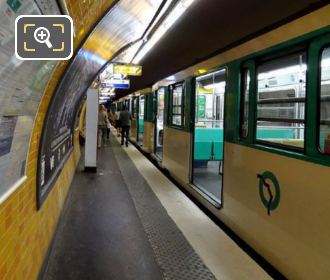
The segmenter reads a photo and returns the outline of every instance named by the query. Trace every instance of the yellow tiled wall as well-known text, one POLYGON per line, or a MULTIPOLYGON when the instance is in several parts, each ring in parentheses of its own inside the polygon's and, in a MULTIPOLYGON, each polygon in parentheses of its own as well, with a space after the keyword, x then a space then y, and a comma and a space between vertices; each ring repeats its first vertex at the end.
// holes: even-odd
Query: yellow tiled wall
MULTIPOLYGON (((34 125, 27 159, 26 174, 27 178, 9 198, 0 205, 0 280, 14 279, 21 280, 32 280, 37 278, 39 272, 59 218, 70 185, 78 162, 80 157, 80 153, 78 137, 78 130, 75 134, 75 140, 74 151, 67 161, 52 190, 38 212, 36 206, 36 185, 38 153, 40 138, 46 113, 55 88, 67 66, 67 61, 58 63, 50 82, 41 101, 34 125)), ((104 13, 109 8, 113 1, 99 0, 80 1, 66 0, 70 14, 73 18, 77 33, 74 42, 76 48, 94 24, 104 13)))
MULTIPOLYGON (((28 162, 28 170, 29 174, 27 179, 0 207, 0 279, 30 279, 36 279, 44 259, 45 254, 54 232, 65 198, 73 177, 80 154, 78 139, 78 132, 75 135, 75 147, 74 151, 66 163, 53 189, 39 211, 36 208, 36 175, 37 153, 31 151, 28 162)), ((32 145, 37 150, 36 143, 32 145)))
POLYGON ((66 0, 68 10, 73 20, 76 34, 74 45, 76 47, 88 33, 88 32, 95 24, 96 20, 100 18, 104 13, 108 9, 117 1, 111 0, 86 0, 82 1, 74 0, 66 0))

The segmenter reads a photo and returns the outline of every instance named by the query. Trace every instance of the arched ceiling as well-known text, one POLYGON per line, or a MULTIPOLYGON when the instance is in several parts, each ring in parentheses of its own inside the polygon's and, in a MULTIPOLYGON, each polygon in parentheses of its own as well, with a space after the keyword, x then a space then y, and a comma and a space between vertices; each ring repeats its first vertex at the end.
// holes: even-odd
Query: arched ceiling
POLYGON ((88 36, 91 30, 95 25, 103 16, 107 10, 113 6, 119 0, 100 0, 96 1, 92 0, 65 0, 67 9, 67 11, 72 18, 74 23, 75 30, 74 47, 78 47, 82 40, 87 36, 88 36))

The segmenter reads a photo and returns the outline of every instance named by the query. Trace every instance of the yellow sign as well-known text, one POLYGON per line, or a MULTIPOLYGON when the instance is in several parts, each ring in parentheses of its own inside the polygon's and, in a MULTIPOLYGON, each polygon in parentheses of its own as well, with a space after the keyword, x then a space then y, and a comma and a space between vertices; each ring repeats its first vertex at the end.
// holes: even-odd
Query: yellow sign
POLYGON ((114 64, 113 72, 116 74, 120 74, 134 76, 141 76, 142 74, 142 66, 138 65, 132 65, 116 64, 115 66, 114 64))
POLYGON ((200 94, 212 94, 214 93, 213 89, 208 89, 204 87, 198 87, 197 89, 197 93, 200 94))

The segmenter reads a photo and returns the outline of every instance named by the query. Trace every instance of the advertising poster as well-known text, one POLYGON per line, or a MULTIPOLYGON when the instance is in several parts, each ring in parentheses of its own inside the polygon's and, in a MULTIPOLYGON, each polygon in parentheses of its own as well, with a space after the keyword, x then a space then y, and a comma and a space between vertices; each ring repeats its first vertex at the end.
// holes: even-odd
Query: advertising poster
POLYGON ((205 111, 206 101, 206 97, 203 95, 198 95, 197 102, 197 117, 200 118, 205 118, 205 111))
POLYGON ((15 21, 18 16, 23 15, 37 15, 51 13, 59 13, 55 0, 44 0, 40 1, 26 0, 2 0, 0 3, 0 73, 1 77, 0 88, 0 180, 0 198, 12 188, 25 174, 26 159, 35 117, 42 95, 56 65, 57 61, 23 61, 16 58, 15 53, 15 21))
POLYGON ((44 126, 39 157, 38 176, 38 207, 40 207, 46 198, 64 165, 67 159, 70 155, 73 149, 73 140, 76 117, 82 101, 89 86, 93 80, 95 74, 104 61, 90 59, 92 56, 88 51, 80 50, 63 76, 61 81, 57 88, 50 105, 46 118, 44 126))

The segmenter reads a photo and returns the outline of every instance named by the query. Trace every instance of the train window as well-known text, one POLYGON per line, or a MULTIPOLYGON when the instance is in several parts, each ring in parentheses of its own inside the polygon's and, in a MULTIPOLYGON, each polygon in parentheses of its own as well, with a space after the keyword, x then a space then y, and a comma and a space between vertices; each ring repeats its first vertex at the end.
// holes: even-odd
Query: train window
POLYGON ((226 84, 226 71, 227 70, 223 69, 218 71, 201 76, 196 78, 196 102, 195 125, 196 127, 205 128, 218 128, 223 129, 224 105, 224 99, 226 84))
POLYGON ((321 59, 320 92, 320 101, 319 120, 320 124, 319 131, 319 143, 320 151, 324 154, 330 155, 330 47, 323 49, 321 59))
POLYGON ((241 101, 241 114, 240 133, 240 137, 243 138, 247 138, 248 134, 248 121, 249 101, 250 81, 250 70, 248 69, 244 69, 243 71, 242 80, 241 101))
POLYGON ((142 119, 144 119, 145 107, 145 96, 140 96, 139 99, 139 115, 140 119, 144 120, 142 119))
POLYGON ((258 85, 257 90, 257 119, 256 136, 257 142, 260 142, 277 146, 288 147, 288 148, 301 151, 304 147, 305 123, 306 77, 306 57, 305 53, 299 53, 293 55, 267 62, 259 66, 257 74, 258 85))
POLYGON ((138 108, 138 97, 134 97, 133 100, 132 112, 132 116, 135 120, 137 118, 138 108))
POLYGON ((182 83, 178 84, 172 85, 169 87, 170 91, 170 98, 171 102, 170 115, 171 125, 183 127, 184 125, 184 88, 182 83))
POLYGON ((125 105, 128 111, 130 111, 130 100, 128 99, 125 100, 125 105))
POLYGON ((133 117, 133 111, 134 103, 134 99, 132 98, 129 99, 129 104, 130 112, 132 115, 133 117))

